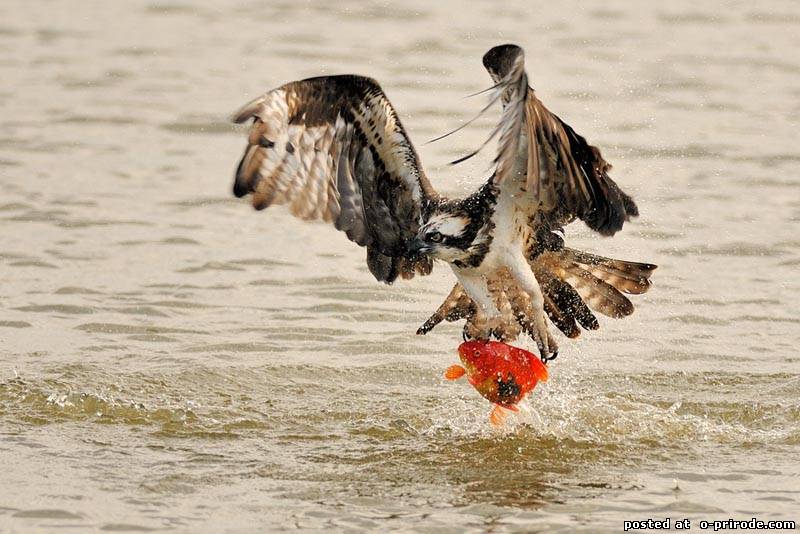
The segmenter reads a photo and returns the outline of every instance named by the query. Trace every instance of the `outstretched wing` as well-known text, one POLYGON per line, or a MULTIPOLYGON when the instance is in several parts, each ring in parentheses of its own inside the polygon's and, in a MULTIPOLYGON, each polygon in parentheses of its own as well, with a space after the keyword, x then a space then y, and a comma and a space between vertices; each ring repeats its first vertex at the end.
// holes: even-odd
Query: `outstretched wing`
POLYGON ((289 83, 271 91, 247 104, 233 118, 238 123, 253 119, 246 149, 237 170, 233 190, 237 198, 251 193, 253 206, 260 210, 274 204, 287 204, 292 214, 305 220, 320 219, 332 223, 352 241, 367 248, 367 260, 370 270, 378 280, 391 283, 399 276, 410 279, 415 273, 428 274, 433 266, 429 258, 410 257, 407 250, 419 227, 422 213, 437 196, 422 169, 418 156, 392 106, 375 80, 355 75, 343 75, 312 78, 289 83))
POLYGON ((484 55, 483 62, 496 84, 497 97, 503 99, 503 111, 500 122, 493 135, 500 134, 494 179, 498 184, 507 179, 520 179, 524 186, 539 202, 538 214, 553 226, 563 225, 577 218, 582 220, 592 229, 604 235, 612 235, 621 229, 625 221, 639 214, 633 199, 623 192, 607 173, 612 168, 603 158, 599 150, 544 106, 530 86, 524 67, 524 51, 516 45, 502 45, 493 48, 484 55))

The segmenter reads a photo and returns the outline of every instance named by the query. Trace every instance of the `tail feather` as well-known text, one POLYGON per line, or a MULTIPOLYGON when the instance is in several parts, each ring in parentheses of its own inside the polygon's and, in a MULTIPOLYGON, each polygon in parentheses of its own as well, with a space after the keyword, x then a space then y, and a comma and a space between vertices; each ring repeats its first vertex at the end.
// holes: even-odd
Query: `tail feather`
MULTIPOLYGON (((550 319, 557 328, 569 338, 577 338, 580 334, 580 329, 577 324, 575 318, 567 314, 562 312, 560 308, 555 304, 550 294, 544 293, 544 309, 550 319)), ((529 333, 526 328, 526 333, 529 333)))
POLYGON ((590 272, 576 265, 569 265, 564 270, 564 281, 571 285, 590 308, 609 317, 620 318, 633 314, 634 308, 630 300, 613 286, 599 278, 590 272))
POLYGON ((657 266, 650 264, 611 259, 572 249, 565 248, 562 253, 563 259, 578 264, 596 277, 608 283, 620 291, 630 294, 641 294, 646 292, 651 285, 649 278, 657 266))
POLYGON ((599 328, 599 324, 596 318, 575 288, 566 281, 553 273, 542 269, 537 269, 535 274, 545 296, 551 301, 551 305, 556 309, 547 313, 559 329, 569 337, 578 337, 570 335, 574 333, 573 326, 577 329, 576 321, 585 329, 593 330, 599 328), (566 326, 566 331, 559 322, 566 326), (553 317, 559 317, 558 322, 553 317))
MULTIPOLYGON (((580 329, 594 330, 599 328, 599 323, 593 311, 614 318, 623 318, 633 313, 635 307, 624 294, 642 294, 651 287, 650 276, 657 267, 652 264, 632 262, 608 258, 568 248, 558 250, 547 250, 536 255, 529 261, 544 295, 544 309, 553 324, 568 337, 573 338, 580 336, 580 329)), ((530 307, 530 298, 507 273, 497 271, 492 277, 502 276, 502 280, 490 280, 492 289, 503 294, 494 296, 498 303, 510 306, 513 313, 510 320, 518 323, 526 333, 533 336, 533 311, 530 307)), ((443 320, 452 321, 466 317, 468 324, 474 319, 475 304, 458 283, 445 301, 419 330, 418 334, 427 333, 443 320)), ((506 328, 506 332, 514 332, 514 328, 506 328)), ((508 337, 507 342, 514 341, 508 337)))
POLYGON ((608 258, 565 247, 560 250, 543 252, 531 261, 531 265, 544 292, 552 291, 553 278, 568 289, 559 288, 565 295, 574 294, 574 298, 563 301, 552 299, 559 308, 562 314, 573 315, 583 328, 594 329, 598 327, 596 320, 592 314, 586 315, 585 307, 610 317, 619 318, 630 315, 634 310, 633 303, 622 293, 633 294, 641 294, 647 291, 651 285, 650 277, 656 266, 652 264, 626 261, 608 258), (582 307, 574 305, 573 301, 578 301, 582 307), (583 311, 583 315, 574 315, 583 311))

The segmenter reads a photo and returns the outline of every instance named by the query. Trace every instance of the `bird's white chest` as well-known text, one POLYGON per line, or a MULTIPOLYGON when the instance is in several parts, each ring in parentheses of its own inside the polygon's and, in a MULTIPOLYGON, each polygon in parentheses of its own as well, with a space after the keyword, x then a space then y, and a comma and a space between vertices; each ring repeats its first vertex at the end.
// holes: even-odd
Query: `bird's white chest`
MULTIPOLYGON (((515 195, 504 190, 499 197, 492 219, 494 226, 494 234, 490 249, 484 261, 480 266, 481 270, 492 270, 509 264, 509 258, 519 256, 524 250, 529 240, 530 232, 530 203, 523 197, 525 193, 520 191, 515 195)), ((518 185, 511 182, 508 186, 516 189, 518 185)))

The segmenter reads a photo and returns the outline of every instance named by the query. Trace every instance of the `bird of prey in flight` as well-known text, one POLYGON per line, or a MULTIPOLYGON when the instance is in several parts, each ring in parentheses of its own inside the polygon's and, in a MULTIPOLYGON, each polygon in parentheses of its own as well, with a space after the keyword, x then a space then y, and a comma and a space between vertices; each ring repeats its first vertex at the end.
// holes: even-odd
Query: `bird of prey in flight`
POLYGON ((397 279, 430 274, 435 259, 449 264, 458 281, 441 306, 416 333, 425 334, 443 320, 466 319, 464 337, 513 341, 524 331, 534 339, 544 360, 557 355, 557 344, 549 328, 550 322, 570 338, 599 326, 593 311, 616 318, 632 314, 633 306, 625 294, 640 294, 648 290, 655 265, 606 258, 566 247, 562 228, 577 218, 602 236, 614 235, 638 211, 635 202, 608 176, 609 166, 600 151, 544 106, 528 83, 522 48, 506 44, 487 51, 482 60, 494 82, 490 104, 502 100, 502 117, 489 139, 499 136, 494 171, 485 184, 463 199, 447 199, 436 193, 393 106, 375 79, 354 75, 323 76, 287 83, 246 104, 233 118, 237 124, 252 119, 247 145, 237 170, 233 190, 237 198, 249 194, 256 210, 284 203, 297 218, 329 222, 366 250, 367 266, 377 280, 390 284, 397 279))

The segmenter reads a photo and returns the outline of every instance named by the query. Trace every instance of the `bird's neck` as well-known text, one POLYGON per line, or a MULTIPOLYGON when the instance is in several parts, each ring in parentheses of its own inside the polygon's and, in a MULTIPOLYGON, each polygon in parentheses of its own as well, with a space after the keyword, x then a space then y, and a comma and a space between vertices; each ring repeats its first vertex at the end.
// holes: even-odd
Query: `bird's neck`
POLYGON ((493 238, 494 228, 494 214, 499 190, 490 179, 486 184, 461 202, 461 207, 467 215, 469 222, 464 233, 468 237, 470 245, 467 250, 469 254, 467 258, 455 263, 462 268, 479 266, 487 254, 493 238))

